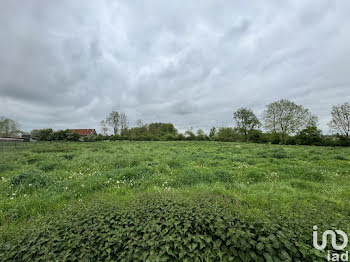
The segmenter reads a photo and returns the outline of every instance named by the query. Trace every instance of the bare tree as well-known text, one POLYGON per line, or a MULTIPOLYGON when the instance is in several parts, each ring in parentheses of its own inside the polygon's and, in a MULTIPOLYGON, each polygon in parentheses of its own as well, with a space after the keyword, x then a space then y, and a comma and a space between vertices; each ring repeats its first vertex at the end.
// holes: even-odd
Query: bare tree
POLYGON ((101 122, 101 128, 103 135, 107 136, 108 134, 108 128, 105 121, 103 119, 101 122))
POLYGON ((332 118, 328 125, 330 126, 330 128, 338 132, 349 139, 350 137, 350 102, 347 102, 341 105, 333 106, 331 112, 332 118))
POLYGON ((120 114, 116 111, 112 111, 106 119, 106 120, 101 121, 101 127, 103 132, 105 132, 110 131, 114 133, 114 135, 117 135, 119 131, 120 119, 120 114))
POLYGON ((141 119, 138 119, 136 122, 136 126, 139 127, 143 127, 144 125, 144 124, 141 119))
POLYGON ((18 123, 13 120, 8 118, 2 117, 0 119, 0 136, 2 136, 7 137, 12 136, 21 131, 18 130, 18 123))
POLYGON ((120 116, 120 130, 122 136, 128 128, 128 119, 126 114, 125 113, 121 113, 120 116))
POLYGON ((264 113, 265 126, 269 131, 274 132, 281 134, 282 142, 285 143, 288 135, 295 133, 299 131, 312 123, 316 123, 317 119, 316 117, 312 116, 309 110, 300 105, 298 105, 291 101, 283 99, 268 105, 264 113))
POLYGON ((248 131, 249 131, 253 130, 261 125, 260 121, 258 119, 252 110, 245 108, 241 108, 234 112, 234 116, 233 117, 235 121, 238 128, 239 132, 243 134, 246 142, 248 139, 248 131))

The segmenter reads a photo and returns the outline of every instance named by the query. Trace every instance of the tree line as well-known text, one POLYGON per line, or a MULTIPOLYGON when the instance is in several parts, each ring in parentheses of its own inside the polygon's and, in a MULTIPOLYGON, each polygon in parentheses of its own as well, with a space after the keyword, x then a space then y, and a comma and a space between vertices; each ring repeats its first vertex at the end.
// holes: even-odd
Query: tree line
MULTIPOLYGON (((350 102, 333 106, 331 110, 331 120, 328 125, 336 134, 331 136, 323 135, 321 130, 318 127, 318 118, 314 115, 306 108, 291 101, 282 98, 281 100, 268 104, 264 111, 262 121, 258 119, 253 110, 246 108, 240 108, 233 113, 234 127, 212 127, 207 135, 202 129, 198 129, 195 133, 192 129, 180 134, 172 123, 155 123, 145 124, 140 120, 136 121, 136 126, 129 127, 128 116, 122 112, 112 111, 101 123, 102 134, 95 136, 83 137, 84 141, 110 140, 144 140, 148 141, 171 140, 177 141, 184 140, 197 140, 242 142, 253 142, 258 143, 316 145, 343 146, 350 146, 350 102), (265 131, 260 130, 263 126, 265 131)), ((37 140, 78 141, 80 138, 78 134, 68 130, 53 131, 52 129, 32 130, 32 137, 37 140)), ((1 123, 0 131, 7 129, 1 123)))

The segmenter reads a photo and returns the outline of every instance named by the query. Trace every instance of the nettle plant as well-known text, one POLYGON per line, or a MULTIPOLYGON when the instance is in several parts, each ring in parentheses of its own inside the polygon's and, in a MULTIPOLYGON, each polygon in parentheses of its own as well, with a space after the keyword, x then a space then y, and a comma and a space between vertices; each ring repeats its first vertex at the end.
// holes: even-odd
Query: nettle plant
POLYGON ((126 204, 94 203, 87 206, 75 207, 67 210, 61 216, 36 223, 29 229, 14 240, 9 240, 0 244, 0 261, 158 261, 324 261, 323 255, 312 248, 311 244, 300 242, 297 234, 278 225, 247 222, 234 217, 228 207, 232 206, 229 200, 221 196, 206 194, 200 194, 195 197, 186 198, 172 193, 141 194, 135 199, 126 204))

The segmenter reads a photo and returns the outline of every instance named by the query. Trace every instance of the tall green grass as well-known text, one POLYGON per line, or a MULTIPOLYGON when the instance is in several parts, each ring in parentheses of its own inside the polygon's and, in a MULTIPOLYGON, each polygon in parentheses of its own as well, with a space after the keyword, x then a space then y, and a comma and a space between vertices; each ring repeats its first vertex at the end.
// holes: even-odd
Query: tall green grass
POLYGON ((25 147, 0 151, 0 231, 3 239, 11 238, 29 223, 39 218, 58 214, 67 208, 96 201, 117 203, 127 201, 130 197, 143 192, 152 194, 165 193, 194 196, 200 194, 218 195, 230 199, 230 208, 238 218, 254 222, 269 223, 272 219, 283 223, 290 219, 303 221, 307 219, 311 224, 328 225, 336 225, 346 232, 350 232, 350 148, 341 148, 228 143, 210 142, 117 142, 77 143, 57 143, 29 144, 25 147))

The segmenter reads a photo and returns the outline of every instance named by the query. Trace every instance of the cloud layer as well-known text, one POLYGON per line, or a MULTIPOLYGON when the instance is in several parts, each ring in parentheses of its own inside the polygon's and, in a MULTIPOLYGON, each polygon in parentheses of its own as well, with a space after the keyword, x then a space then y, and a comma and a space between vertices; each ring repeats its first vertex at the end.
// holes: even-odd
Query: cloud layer
POLYGON ((99 122, 113 109, 126 112, 132 125, 138 119, 148 122, 172 122, 181 130, 191 127, 208 129, 212 126, 233 126, 232 111, 242 106, 251 107, 260 118, 266 104, 282 98, 290 99, 307 107, 320 118, 320 126, 327 133, 331 106, 350 100, 350 1, 344 1, 233 1, 169 1, 155 0, 149 1, 75 0, 50 1, 38 0, 24 1, 2 0, 0 6, 0 114, 17 120, 24 130, 48 127, 56 129, 77 128, 99 128, 99 122))

